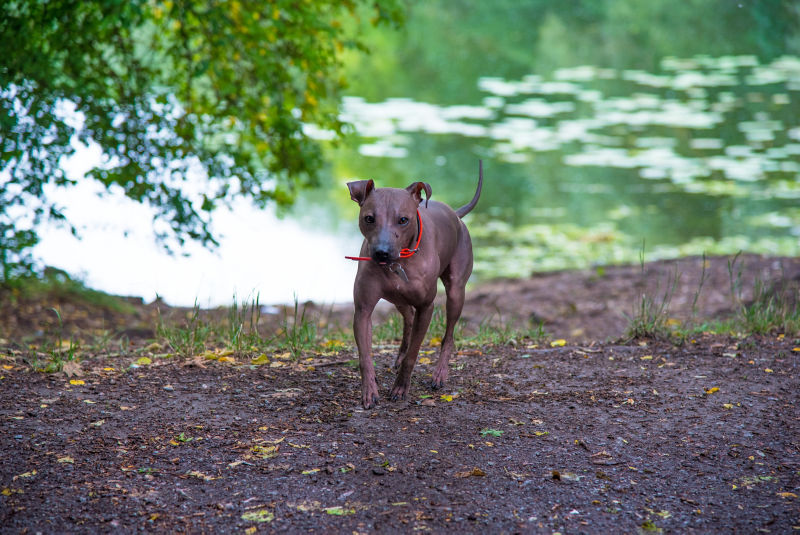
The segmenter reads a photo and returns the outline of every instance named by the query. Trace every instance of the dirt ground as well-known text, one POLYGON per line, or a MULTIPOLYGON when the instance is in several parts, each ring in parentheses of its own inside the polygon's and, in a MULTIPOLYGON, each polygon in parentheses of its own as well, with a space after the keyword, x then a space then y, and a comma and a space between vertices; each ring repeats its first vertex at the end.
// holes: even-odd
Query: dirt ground
MULTIPOLYGON (((385 400, 394 376, 390 368, 396 346, 377 347, 375 357, 382 402, 370 412, 360 408, 359 380, 352 347, 293 360, 274 355, 270 365, 253 365, 249 355, 234 354, 224 359, 152 359, 152 363, 130 368, 131 357, 98 354, 82 361, 80 375, 37 373, 13 354, 9 333, 44 332, 53 327, 40 317, 50 303, 0 304, 4 339, 0 345, 0 524, 2 533, 309 533, 430 532, 443 533, 800 533, 800 339, 778 334, 742 337, 701 333, 679 345, 657 340, 624 341, 620 338, 642 290, 658 296, 677 269, 681 275, 670 305, 670 318, 723 319, 734 308, 726 259, 709 259, 706 282, 693 308, 703 261, 696 258, 648 264, 642 278, 638 266, 537 275, 525 280, 492 282, 471 288, 465 312, 467 330, 483 322, 543 325, 556 344, 533 341, 501 346, 464 345, 454 357, 447 388, 433 393, 426 385, 436 359, 435 347, 425 347, 414 373, 410 398, 402 403, 385 400)), ((751 299, 754 279, 773 286, 800 281, 800 260, 746 257, 741 298, 751 299)), ((142 306, 126 322, 109 312, 102 325, 128 331, 135 344, 151 344, 152 307, 142 306)), ((92 328, 98 313, 61 301, 62 318, 68 329, 92 328)), ((347 321, 348 307, 333 307, 326 321, 347 321)))

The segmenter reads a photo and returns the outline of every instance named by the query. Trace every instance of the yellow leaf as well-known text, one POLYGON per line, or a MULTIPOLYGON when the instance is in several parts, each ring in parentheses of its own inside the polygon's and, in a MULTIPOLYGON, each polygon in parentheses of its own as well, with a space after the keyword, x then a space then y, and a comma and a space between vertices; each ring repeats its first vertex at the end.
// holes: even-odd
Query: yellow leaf
POLYGON ((271 361, 269 365, 270 368, 275 368, 282 367, 286 366, 286 363, 279 361, 271 361))
POLYGON ((219 356, 214 352, 210 350, 208 350, 201 354, 203 358, 211 360, 216 360, 219 356))
POLYGON ((72 385, 76 385, 76 386, 85 384, 85 381, 78 379, 73 379, 68 382, 72 385))
POLYGON ((547 431, 534 431, 534 434, 537 436, 544 436, 549 434, 549 432, 547 431))
POLYGON ((652 360, 653 358, 653 356, 651 355, 648 355, 640 357, 640 360, 652 360))
POLYGON ((3 369, 8 370, 12 370, 13 368, 13 366, 11 365, 2 365, 3 369))
POLYGON ((218 351, 219 356, 223 357, 231 355, 234 353, 234 349, 227 348, 218 351))
POLYGON ((269 364, 270 360, 269 359, 265 353, 263 353, 253 359, 252 359, 251 363, 255 365, 260 365, 269 364))
POLYGON ((245 532, 246 535, 252 535, 256 533, 257 532, 257 528, 255 526, 251 526, 246 529, 245 532))
POLYGON ((309 475, 314 474, 320 471, 320 469, 319 468, 316 468, 307 470, 300 472, 304 475, 309 475))
POLYGON ((57 459, 58 464, 59 463, 67 463, 74 464, 74 460, 72 457, 68 456, 64 456, 57 459))
POLYGON ((780 497, 785 498, 798 498, 797 494, 790 492, 779 492, 775 493, 780 497))
POLYGON ((419 364, 426 365, 431 364, 431 359, 427 357, 420 357, 418 361, 419 364))
POLYGON ((730 403, 726 403, 722 406, 726 409, 732 409, 733 407, 734 406, 730 403))
POLYGON ((236 362, 234 358, 229 356, 223 356, 218 359, 218 362, 233 363, 235 363, 236 362))
POLYGON ((149 365, 153 362, 152 361, 149 357, 141 357, 135 361, 135 365, 136 364, 140 366, 145 365, 149 365))
POLYGON ((453 400, 453 396, 449 394, 444 394, 439 397, 443 400, 449 402, 453 400))
POLYGON ((766 368, 764 371, 767 373, 773 373, 773 370, 770 368, 766 368))
POLYGON ((442 341, 441 337, 437 337, 439 336, 435 337, 432 337, 430 341, 430 345, 433 346, 440 346, 442 341))
POLYGON ((564 339, 559 339, 555 340, 550 343, 551 347, 561 347, 566 345, 566 340, 564 339))
POLYGON ((287 352, 282 353, 273 355, 273 358, 282 359, 287 359, 291 357, 291 353, 287 351, 287 352))
POLYGON ((800 347, 795 347, 791 350, 795 352, 800 352, 800 347))
POLYGON ((705 389, 704 389, 706 394, 711 394, 715 393, 719 391, 719 388, 717 387, 713 387, 705 389))
POLYGON ((111 367, 105 367, 104 366, 103 371, 115 371, 115 368, 111 367))

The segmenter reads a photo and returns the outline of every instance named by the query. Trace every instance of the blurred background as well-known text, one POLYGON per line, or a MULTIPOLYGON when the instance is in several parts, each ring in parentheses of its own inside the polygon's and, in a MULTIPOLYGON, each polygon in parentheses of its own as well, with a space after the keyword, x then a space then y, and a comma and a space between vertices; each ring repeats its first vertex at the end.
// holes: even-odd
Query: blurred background
MULTIPOLYGON (((477 180, 479 158, 484 162, 485 185, 480 203, 467 219, 476 249, 473 282, 500 277, 526 277, 535 272, 625 263, 702 254, 734 254, 739 251, 796 257, 800 249, 800 8, 795 1, 666 0, 506 0, 435 0, 401 5, 406 17, 400 26, 353 26, 370 52, 343 50, 339 75, 348 83, 336 97, 347 136, 336 143, 328 126, 304 122, 303 133, 324 146, 317 187, 299 191, 293 205, 257 207, 244 198, 216 208, 209 220, 220 246, 210 250, 191 240, 171 255, 153 240, 154 210, 83 176, 103 160, 101 149, 89 139, 75 140, 75 152, 61 161, 74 186, 47 185, 43 194, 59 205, 82 239, 55 224, 43 222, 33 254, 39 264, 59 267, 99 290, 154 299, 158 294, 170 304, 212 306, 258 294, 262 303, 288 302, 295 298, 329 303, 349 301, 356 266, 343 256, 359 252, 357 209, 344 186, 348 180, 373 178, 379 186, 403 187, 417 179, 431 183, 434 198, 457 207, 471 199, 477 180)), ((190 170, 185 189, 206 179, 190 170)))

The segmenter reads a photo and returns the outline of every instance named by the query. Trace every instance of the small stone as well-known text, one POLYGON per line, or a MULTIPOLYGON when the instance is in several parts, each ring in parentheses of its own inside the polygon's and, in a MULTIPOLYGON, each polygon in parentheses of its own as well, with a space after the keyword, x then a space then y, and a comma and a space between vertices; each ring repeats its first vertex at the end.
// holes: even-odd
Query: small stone
POLYGON ((164 385, 163 388, 164 390, 170 392, 174 391, 174 387, 172 385, 168 384, 166 385, 164 385))

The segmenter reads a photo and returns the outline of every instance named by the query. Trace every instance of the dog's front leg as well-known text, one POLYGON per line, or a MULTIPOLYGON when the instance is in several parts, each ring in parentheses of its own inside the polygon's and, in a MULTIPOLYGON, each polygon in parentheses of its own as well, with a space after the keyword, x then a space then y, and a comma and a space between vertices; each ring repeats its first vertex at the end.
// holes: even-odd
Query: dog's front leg
POLYGON ((434 307, 432 302, 428 304, 420 307, 416 307, 411 335, 405 356, 402 359, 394 385, 391 391, 391 399, 394 401, 405 399, 410 387, 410 378, 417 359, 420 347, 427 331, 430 323, 434 307))
POLYGON ((376 303, 356 303, 353 324, 354 333, 359 355, 359 365, 362 382, 362 404, 365 409, 369 409, 376 405, 379 399, 378 389, 372 356, 372 325, 371 316, 376 303))

